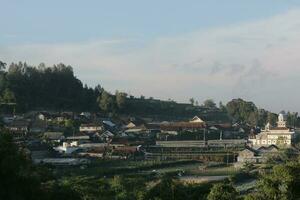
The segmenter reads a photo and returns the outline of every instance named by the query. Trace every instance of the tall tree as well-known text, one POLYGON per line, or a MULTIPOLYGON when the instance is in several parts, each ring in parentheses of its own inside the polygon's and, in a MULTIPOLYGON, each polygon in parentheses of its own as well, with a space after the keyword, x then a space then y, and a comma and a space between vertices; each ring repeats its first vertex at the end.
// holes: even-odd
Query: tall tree
POLYGON ((31 163, 27 160, 22 151, 19 151, 12 141, 11 135, 4 133, 0 133, 0 186, 0 199, 12 199, 29 200, 40 199, 41 194, 41 186, 39 180, 33 174, 31 163))
POLYGON ((226 107, 229 114, 229 115, 237 121, 240 122, 244 122, 251 123, 255 121, 257 121, 257 119, 254 120, 255 115, 257 116, 256 114, 258 109, 257 108, 253 102, 248 102, 241 99, 233 99, 233 100, 227 103, 226 107))
POLYGON ((195 99, 193 97, 189 99, 189 100, 192 106, 193 105, 195 104, 195 99))
POLYGON ((214 99, 209 99, 205 100, 203 104, 205 106, 203 107, 212 108, 216 108, 216 103, 212 100, 214 99))
POLYGON ((0 71, 4 71, 6 68, 6 63, 0 60, 0 71))
POLYGON ((279 117, 275 114, 270 112, 268 112, 267 122, 271 124, 273 126, 275 126, 277 121, 277 117, 279 117))
POLYGON ((4 103, 16 103, 16 99, 14 94, 10 89, 6 88, 3 93, 2 100, 4 103))
POLYGON ((113 110, 114 101, 113 100, 112 95, 105 91, 103 91, 101 95, 98 99, 99 105, 101 109, 105 112, 109 112, 113 110))
POLYGON ((123 92, 119 92, 118 89, 115 94, 116 99, 116 103, 119 109, 123 109, 125 105, 127 96, 127 94, 123 92))

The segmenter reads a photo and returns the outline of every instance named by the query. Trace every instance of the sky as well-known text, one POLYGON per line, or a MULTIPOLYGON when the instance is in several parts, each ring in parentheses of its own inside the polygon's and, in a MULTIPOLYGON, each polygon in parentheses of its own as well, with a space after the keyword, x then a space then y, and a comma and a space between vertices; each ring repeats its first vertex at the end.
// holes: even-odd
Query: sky
POLYGON ((206 99, 226 102, 234 98, 242 98, 254 102, 260 107, 276 112, 283 110, 300 111, 300 94, 298 90, 300 83, 300 0, 223 0, 109 0, 50 0, 0 0, 1 9, 0 16, 0 60, 8 63, 22 61, 35 66, 42 62, 50 66, 61 62, 72 66, 77 77, 90 86, 100 85, 112 92, 119 90, 133 95, 175 100, 179 102, 187 102, 192 96, 201 103, 206 99))

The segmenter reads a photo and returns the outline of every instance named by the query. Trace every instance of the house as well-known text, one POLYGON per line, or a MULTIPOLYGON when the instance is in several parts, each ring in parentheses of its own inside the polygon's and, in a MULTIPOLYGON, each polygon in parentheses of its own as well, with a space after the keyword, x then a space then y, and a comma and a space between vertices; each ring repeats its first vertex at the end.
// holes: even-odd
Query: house
POLYGON ((201 130, 206 127, 206 125, 200 118, 200 120, 194 118, 194 120, 187 122, 178 122, 162 123, 160 127, 163 132, 172 131, 177 131, 175 132, 184 131, 192 131, 190 132, 201 130), (200 121, 201 120, 201 123, 200 121))
POLYGON ((108 141, 114 137, 114 134, 111 132, 107 130, 108 131, 106 131, 101 134, 99 135, 101 136, 99 136, 102 141, 108 141))
POLYGON ((132 118, 132 120, 131 118, 125 127, 125 129, 129 129, 144 125, 145 123, 142 119, 136 118, 132 118))
POLYGON ((200 117, 196 116, 188 122, 192 123, 205 123, 200 117))
POLYGON ((74 136, 70 136, 66 138, 66 140, 77 141, 86 141, 90 140, 90 136, 88 135, 76 135, 74 136))
POLYGON ((65 138, 63 132, 46 132, 43 134, 43 138, 47 141, 59 142, 65 138))
POLYGON ((289 147, 292 145, 296 135, 294 130, 287 127, 286 122, 286 116, 284 113, 280 113, 278 117, 277 127, 272 127, 269 123, 264 127, 266 128, 256 135, 255 134, 251 134, 249 138, 249 141, 253 147, 259 147, 264 146, 277 145, 281 147, 289 147))
POLYGON ((48 146, 44 144, 37 140, 30 140, 32 141, 28 141, 26 145, 26 149, 27 149, 31 159, 33 160, 37 159, 41 159, 49 156, 52 153, 49 150, 48 146))
POLYGON ((90 112, 84 112, 80 113, 80 116, 84 117, 88 119, 90 119, 92 115, 90 112))
POLYGON ((33 133, 41 133, 45 131, 46 131, 47 127, 47 122, 42 120, 36 120, 33 122, 32 123, 30 127, 30 132, 33 133))
POLYGON ((112 122, 108 120, 104 120, 103 123, 103 125, 105 125, 111 128, 113 128, 117 125, 112 122))
POLYGON ((74 142, 63 142, 63 145, 61 146, 55 147, 53 148, 54 150, 60 152, 58 153, 71 154, 79 149, 78 144, 78 142, 76 141, 74 142))
POLYGON ((147 129, 145 125, 141 125, 139 126, 134 126, 130 128, 129 127, 126 131, 125 129, 125 133, 137 133, 135 134, 141 133, 146 131, 147 129))
POLYGON ((46 121, 50 118, 50 114, 46 112, 39 112, 38 114, 37 112, 36 119, 39 120, 46 121))
POLYGON ((10 124, 5 127, 11 132, 15 134, 20 134, 25 135, 29 132, 29 128, 30 122, 26 120, 16 120, 14 121, 10 124))
POLYGON ((267 147, 265 147, 263 146, 257 149, 258 152, 260 152, 260 154, 267 154, 265 153, 270 154, 277 154, 279 152, 279 148, 275 145, 271 145, 267 147))
POLYGON ((79 156, 83 157, 98 158, 102 158, 106 155, 107 149, 106 147, 99 147, 95 148, 89 149, 83 152, 79 152, 78 155, 79 156))
POLYGON ((243 150, 239 152, 237 159, 237 166, 246 163, 263 163, 267 161, 269 157, 278 155, 280 152, 279 153, 279 148, 275 145, 271 145, 267 147, 264 147, 264 146, 257 149, 254 149, 248 146, 243 150))
POLYGON ((253 149, 248 147, 248 148, 243 149, 245 150, 240 151, 237 158, 237 162, 240 163, 260 163, 261 157, 260 155, 259 157, 258 151, 257 151, 253 149))
POLYGON ((94 123, 89 123, 91 124, 81 124, 79 128, 80 132, 84 132, 88 133, 101 131, 102 129, 102 125, 94 123))

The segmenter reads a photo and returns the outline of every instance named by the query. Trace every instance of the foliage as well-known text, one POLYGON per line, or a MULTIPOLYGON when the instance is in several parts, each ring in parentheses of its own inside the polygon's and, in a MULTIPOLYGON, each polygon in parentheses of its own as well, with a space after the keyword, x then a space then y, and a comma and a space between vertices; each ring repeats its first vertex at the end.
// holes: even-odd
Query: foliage
POLYGON ((53 181, 45 187, 44 183, 54 178, 51 173, 48 169, 41 167, 36 167, 32 166, 31 162, 20 148, 20 151, 13 142, 11 135, 4 133, 0 133, 0 178, 0 199, 13 200, 39 200, 62 199, 66 200, 70 199, 74 200, 79 199, 77 193, 69 188, 68 190, 57 185, 56 181, 53 181))
POLYGON ((95 99, 98 94, 95 90, 86 87, 84 88, 80 80, 75 77, 71 66, 67 66, 63 64, 54 65, 53 67, 47 67, 42 63, 38 68, 30 66, 25 63, 20 62, 10 64, 7 71, 1 73, 0 86, 0 93, 2 97, 2 102, 9 103, 17 103, 17 111, 24 111, 32 109, 44 109, 67 110, 90 110, 96 108, 96 103, 95 99))
POLYGON ((203 104, 205 106, 203 107, 212 108, 216 108, 216 104, 212 99, 208 99, 206 100, 205 100, 203 104))
POLYGON ((233 186, 229 183, 222 182, 224 183, 218 183, 214 185, 213 186, 207 198, 209 200, 221 200, 219 199, 226 200, 233 200, 238 199, 238 193, 233 186))
POLYGON ((254 103, 250 102, 247 102, 241 99, 235 99, 227 103, 226 107, 229 114, 231 116, 235 119, 240 122, 244 122, 251 123, 255 125, 256 124, 255 120, 255 116, 257 111, 257 108, 254 103))
POLYGON ((115 98, 116 96, 116 103, 119 109, 123 109, 126 103, 127 94, 123 92, 116 91, 115 98))
POLYGON ((113 110, 114 106, 114 101, 112 95, 105 91, 104 90, 100 96, 99 96, 98 100, 99 106, 103 111, 108 112, 113 110))
POLYGON ((195 99, 194 98, 190 98, 189 101, 191 104, 192 105, 196 104, 195 103, 195 99))
POLYGON ((34 175, 34 172, 30 163, 26 158, 23 153, 24 152, 19 151, 15 145, 13 145, 12 138, 9 134, 1 133, 0 136, 0 169, 1 167, 0 174, 0 199, 38 199, 38 197, 41 193, 39 180, 37 176, 34 175))
POLYGON ((242 99, 234 99, 227 103, 226 108, 226 109, 228 113, 235 121, 243 123, 247 123, 252 126, 259 126, 261 127, 265 125, 269 122, 274 126, 277 120, 277 115, 273 113, 266 111, 267 110, 257 108, 255 104, 253 102, 249 102, 245 101, 242 99))
POLYGON ((297 199, 300 197, 300 193, 298 189, 300 185, 300 167, 299 163, 295 162, 285 164, 277 165, 276 164, 273 168, 271 173, 266 173, 262 174, 259 181, 257 185, 257 192, 246 198, 248 199, 254 198, 259 199, 282 200, 288 200, 297 199))

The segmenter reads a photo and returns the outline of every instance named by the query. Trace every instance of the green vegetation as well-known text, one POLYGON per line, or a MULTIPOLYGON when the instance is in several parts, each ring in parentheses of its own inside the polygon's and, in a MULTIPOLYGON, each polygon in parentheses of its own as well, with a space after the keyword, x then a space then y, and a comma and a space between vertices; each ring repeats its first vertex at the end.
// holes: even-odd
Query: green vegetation
POLYGON ((229 183, 224 183, 218 183, 214 185, 211 189, 209 194, 207 198, 207 200, 221 200, 219 199, 226 200, 233 200, 238 199, 238 193, 233 186, 229 183))
MULTIPOLYGON (((242 123, 247 123, 252 126, 256 126, 257 125, 261 127, 268 123, 268 122, 275 127, 277 119, 277 115, 266 110, 257 108, 257 106, 252 102, 248 102, 241 99, 234 99, 229 102, 228 102, 226 106, 226 110, 233 120, 234 121, 242 123)), ((300 118, 298 117, 298 113, 293 113, 287 112, 287 125, 291 127, 298 126, 300 125, 300 118)))
POLYGON ((77 193, 72 189, 68 187, 61 185, 58 181, 54 180, 52 175, 48 168, 42 167, 37 167, 32 165, 30 160, 26 156, 23 150, 18 148, 13 143, 11 135, 5 133, 1 133, 0 136, 0 181, 0 199, 13 200, 40 200, 63 199, 70 200, 76 199, 80 199, 77 193))

